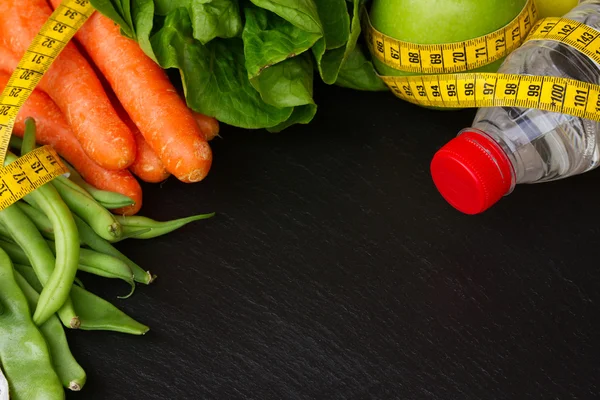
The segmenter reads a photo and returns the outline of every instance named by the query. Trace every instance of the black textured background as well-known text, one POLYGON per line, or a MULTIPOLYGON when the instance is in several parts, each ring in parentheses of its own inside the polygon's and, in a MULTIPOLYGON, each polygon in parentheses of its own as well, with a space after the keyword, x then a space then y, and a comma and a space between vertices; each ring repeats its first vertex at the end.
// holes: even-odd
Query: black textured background
POLYGON ((88 384, 81 393, 69 395, 69 399, 587 399, 600 398, 599 326, 600 170, 557 182, 521 187, 482 216, 462 216, 443 201, 431 183, 428 167, 433 153, 473 119, 474 111, 444 112, 427 110, 403 103, 386 93, 362 93, 334 87, 318 87, 319 112, 313 123, 274 134, 223 127, 222 139, 214 141, 215 164, 206 182, 188 186, 172 179, 163 184, 145 187, 144 215, 162 220, 215 210, 217 217, 196 223, 168 236, 150 241, 129 241, 119 246, 132 258, 160 276, 152 286, 139 286, 133 298, 118 301, 116 295, 128 292, 125 284, 85 277, 86 287, 104 296, 152 329, 144 338, 109 332, 69 332, 73 351, 88 373, 88 384))

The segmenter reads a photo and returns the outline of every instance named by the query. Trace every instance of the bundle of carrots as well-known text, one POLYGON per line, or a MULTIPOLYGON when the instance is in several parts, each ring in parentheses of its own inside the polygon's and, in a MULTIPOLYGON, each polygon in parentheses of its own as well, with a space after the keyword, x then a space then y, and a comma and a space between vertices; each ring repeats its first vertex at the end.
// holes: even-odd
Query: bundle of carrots
MULTIPOLYGON (((121 35, 118 26, 96 11, 57 58, 20 111, 13 133, 20 136, 24 133, 24 122, 27 117, 35 118, 38 129, 37 141, 54 147, 59 154, 77 170, 88 183, 100 189, 120 193, 134 200, 136 204, 114 211, 124 215, 135 215, 142 206, 142 189, 135 176, 144 182, 161 182, 171 175, 186 183, 198 182, 205 178, 212 164, 212 153, 208 141, 218 135, 219 123, 215 119, 196 113, 188 107, 162 68, 146 55, 135 41, 121 35)), ((61 0, 0 0, 0 90, 5 87, 9 78, 32 41, 61 0)))

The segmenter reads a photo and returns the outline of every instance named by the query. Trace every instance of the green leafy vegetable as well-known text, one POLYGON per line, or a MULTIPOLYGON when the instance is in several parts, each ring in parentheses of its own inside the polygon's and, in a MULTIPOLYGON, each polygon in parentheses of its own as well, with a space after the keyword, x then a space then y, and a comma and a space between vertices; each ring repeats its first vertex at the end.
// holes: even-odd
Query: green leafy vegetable
POLYGON ((253 6, 244 7, 246 22, 242 36, 244 43, 244 50, 246 61, 246 68, 249 74, 249 79, 253 79, 265 69, 283 61, 303 53, 312 47, 322 35, 301 30, 286 20, 264 9, 253 6))
POLYGON ((137 41, 143 51, 164 69, 174 68, 179 70, 188 106, 196 111, 216 118, 223 123, 249 129, 265 128, 276 133, 295 124, 307 124, 314 118, 318 108, 313 99, 313 87, 315 74, 326 83, 362 90, 385 90, 370 61, 357 45, 361 30, 360 11, 366 0, 90 0, 95 8, 120 26, 122 34, 137 41))
POLYGON ((366 58, 360 47, 357 46, 351 53, 344 64, 339 73, 336 85, 357 90, 372 91, 385 91, 389 89, 377 75, 372 63, 366 58))

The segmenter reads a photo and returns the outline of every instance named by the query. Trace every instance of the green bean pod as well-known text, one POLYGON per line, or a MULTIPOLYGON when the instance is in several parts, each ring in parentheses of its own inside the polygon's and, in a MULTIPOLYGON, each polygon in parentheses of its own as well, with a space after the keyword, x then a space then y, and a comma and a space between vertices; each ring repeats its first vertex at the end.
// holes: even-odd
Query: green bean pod
MULTIPOLYGON (((134 293, 135 289, 134 275, 130 267, 123 261, 115 257, 89 249, 81 248, 80 251, 80 257, 79 270, 99 276, 114 279, 120 279, 126 282, 130 285, 131 289, 130 293, 125 296, 117 296, 120 298, 128 298, 134 293)), ((54 242, 48 241, 49 246, 53 250, 54 246, 54 242)))
POLYGON ((14 242, 12 236, 4 224, 3 224, 0 219, 0 238, 10 242, 14 242))
POLYGON ((149 229, 149 231, 131 236, 135 239, 150 239, 167 234, 188 224, 195 221, 206 219, 213 217, 216 213, 211 213, 207 214, 201 214, 184 218, 167 221, 158 221, 142 216, 114 216, 121 225, 123 229, 124 235, 126 235, 132 231, 138 229, 149 229))
MULTIPOLYGON (((51 358, 52 364, 56 372, 64 387, 74 391, 78 391, 82 389, 86 381, 86 373, 73 356, 70 350, 64 330, 63 326, 57 316, 53 315, 43 324, 38 328, 46 341, 51 358)), ((38 292, 29 284, 25 278, 15 271, 15 277, 16 281, 26 298, 29 305, 30 309, 35 309, 39 296, 38 292)))
POLYGON ((11 148, 16 151, 20 151, 21 147, 22 149, 23 140, 22 138, 15 135, 11 135, 9 142, 9 148, 11 148))
POLYGON ((32 321, 31 312, 25 296, 19 287, 15 279, 12 263, 6 253, 0 251, 0 303, 2 307, 2 313, 0 313, 0 362, 9 384, 9 391, 12 400, 51 399, 65 399, 65 393, 60 380, 53 367, 48 348, 43 336, 32 321))
POLYGON ((107 240, 117 239, 122 235, 122 230, 120 225, 111 213, 92 198, 87 196, 76 190, 55 179, 52 183, 60 195, 73 213, 81 218, 93 228, 97 234, 107 240))
MULTIPOLYGON (((27 195, 48 217, 53 225, 57 249, 55 267, 49 278, 44 284, 44 289, 40 295, 40 299, 33 318, 35 323, 39 325, 52 314, 48 312, 58 303, 64 304, 68 302, 69 292, 76 274, 79 256, 79 235, 70 210, 52 185, 45 184, 27 195)), ((58 313, 63 323, 70 327, 77 328, 76 319, 70 323, 64 320, 65 314, 58 313)), ((6 153, 5 164, 16 161, 17 157, 11 153, 6 153)))
POLYGON ((109 302, 94 294, 78 286, 73 286, 71 290, 71 294, 77 311, 81 317, 82 322, 81 327, 82 330, 105 330, 137 335, 142 335, 148 332, 149 328, 133 319, 109 302))
POLYGON ((151 274, 150 271, 146 271, 122 253, 107 241, 98 235, 87 223, 77 216, 73 216, 78 229, 82 242, 92 249, 98 252, 110 255, 119 259, 126 263, 130 268, 133 273, 134 279, 137 282, 145 284, 150 284, 156 277, 151 274))
MULTIPOLYGON (((81 330, 99 330, 112 331, 136 335, 142 335, 148 332, 149 328, 133 319, 109 302, 94 294, 74 284, 71 289, 71 296, 81 320, 81 330)), ((31 286, 35 288, 40 286, 35 275, 30 272, 23 273, 19 268, 19 271, 25 278, 31 286)), ((18 266, 20 268, 32 270, 30 267, 18 266)))
POLYGON ((40 293, 43 288, 33 269, 30 265, 25 264, 21 264, 17 262, 13 263, 14 270, 18 272, 28 283, 37 293, 40 293))
POLYGON ((55 182, 59 181, 66 186, 73 190, 74 190, 91 199, 93 199, 92 195, 86 190, 68 178, 64 176, 60 176, 55 179, 55 182))
MULTIPOLYGON (((135 285, 132 272, 126 263, 114 257, 87 249, 80 249, 80 262, 78 266, 78 270, 82 271, 106 278, 116 279, 120 279, 128 283, 132 290, 125 296, 119 296, 119 298, 127 298, 131 296, 135 289, 135 285)), ((0 249, 4 250, 15 263, 22 265, 32 266, 23 248, 16 244, 0 240, 0 249)), ((55 253, 55 243, 51 241, 47 241, 48 247, 55 253)))
POLYGON ((67 164, 70 171, 70 175, 69 179, 84 189, 100 204, 107 209, 115 209, 132 205, 135 203, 131 198, 120 193, 102 190, 95 187, 86 182, 76 170, 67 164))
POLYGON ((20 154, 23 155, 35 149, 36 145, 36 126, 35 121, 32 117, 27 117, 24 122, 24 134, 21 143, 21 148, 20 154))
POLYGON ((58 311, 60 317, 64 324, 72 328, 78 328, 78 319, 69 297, 69 289, 71 282, 68 287, 58 285, 52 282, 53 276, 56 269, 56 261, 54 255, 42 236, 30 219, 13 204, 0 212, 0 220, 18 246, 23 249, 27 258, 33 267, 44 287, 40 295, 40 300, 34 314, 34 321, 39 325, 46 321, 50 316, 58 311))
POLYGON ((35 225, 42 235, 48 239, 54 240, 54 228, 48 218, 43 212, 36 208, 22 201, 15 203, 15 204, 24 214, 28 216, 35 225))

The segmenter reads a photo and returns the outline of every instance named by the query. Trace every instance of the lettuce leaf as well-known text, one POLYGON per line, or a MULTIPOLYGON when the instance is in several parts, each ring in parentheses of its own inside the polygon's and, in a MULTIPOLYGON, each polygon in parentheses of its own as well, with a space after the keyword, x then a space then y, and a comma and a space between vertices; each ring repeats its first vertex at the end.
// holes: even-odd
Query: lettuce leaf
POLYGON ((244 13, 246 20, 242 36, 247 69, 251 80, 268 67, 301 54, 310 49, 313 45, 322 35, 318 33, 310 32, 303 30, 277 15, 255 6, 249 5, 244 8, 244 13))
MULTIPOLYGON (((343 47, 333 48, 322 42, 316 44, 312 49, 317 63, 320 75, 323 81, 328 84, 334 84, 338 77, 340 70, 354 49, 361 31, 360 16, 360 10, 365 0, 352 0, 351 9, 351 20, 346 42, 344 43, 343 47)), ((332 0, 319 0, 329 5, 327 7, 323 6, 321 8, 325 15, 332 15, 333 12, 332 7, 334 3, 328 3, 332 0)), ((345 14, 348 15, 347 5, 344 1, 340 1, 344 5, 345 14)), ((335 11, 335 14, 342 12, 338 9, 343 5, 341 3, 335 11)), ((341 29, 343 25, 338 25, 337 30, 341 29)))
POLYGON ((216 38, 232 38, 240 35, 243 27, 238 0, 154 0, 155 9, 156 15, 166 16, 172 11, 181 7, 186 9, 192 22, 193 32, 193 37, 198 40, 203 44, 205 44, 216 38))
POLYGON ((316 5, 313 0, 249 0, 254 4, 259 7, 270 11, 276 14, 302 30, 322 35, 323 29, 318 13, 316 5))
POLYGON ((187 103, 193 109, 204 114, 212 116, 225 123, 245 128, 265 128, 273 127, 287 120, 293 114, 293 107, 279 108, 266 103, 250 83, 246 69, 242 40, 237 38, 211 41, 205 45, 193 39, 191 22, 185 10, 180 8, 171 11, 165 20, 162 28, 152 37, 151 42, 159 63, 164 68, 176 68, 180 70, 187 103))
POLYGON ((367 59, 362 50, 361 46, 357 45, 348 57, 346 61, 340 70, 335 84, 339 86, 357 90, 370 91, 385 91, 389 89, 378 76, 373 66, 372 62, 367 59))

